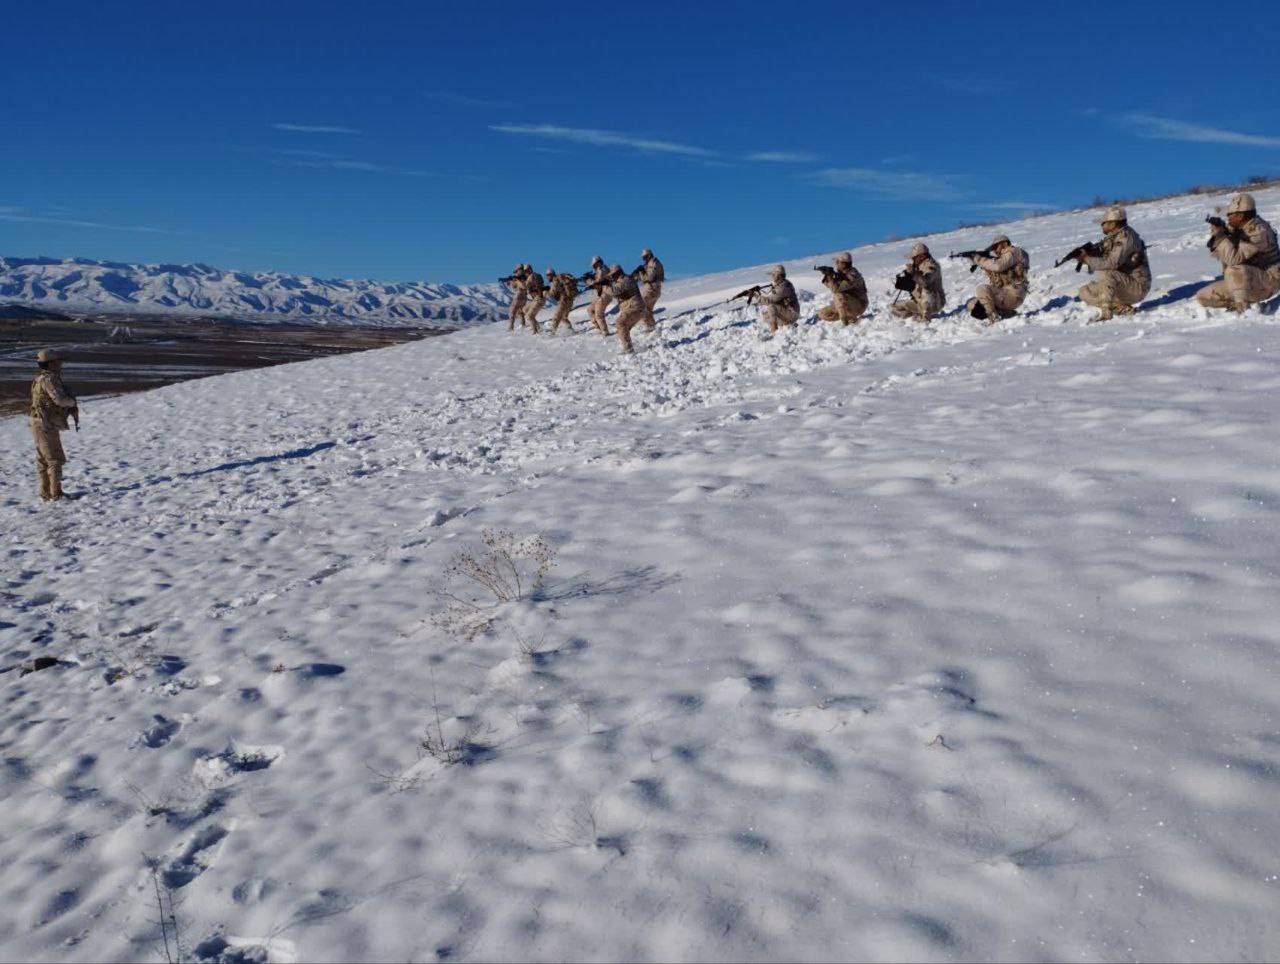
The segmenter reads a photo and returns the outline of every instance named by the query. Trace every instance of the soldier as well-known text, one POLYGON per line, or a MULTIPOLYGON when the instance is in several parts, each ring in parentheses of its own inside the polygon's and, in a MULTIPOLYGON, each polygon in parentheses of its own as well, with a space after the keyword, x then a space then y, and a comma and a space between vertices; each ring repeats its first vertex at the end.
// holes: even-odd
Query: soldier
POLYGON ((78 431, 79 425, 78 405, 74 397, 66 390, 61 377, 63 357, 54 351, 42 350, 36 355, 39 371, 32 383, 30 399, 30 426, 35 445, 40 497, 47 502, 64 498, 61 484, 63 467, 66 460, 59 433, 69 428, 68 417, 74 419, 78 431))
POLYGON ((1100 221, 1105 238, 1097 245, 1098 255, 1083 251, 1075 259, 1100 277, 1080 288, 1079 296, 1082 301, 1100 309, 1098 321, 1111 320, 1113 313, 1134 314, 1134 306, 1141 302, 1150 290, 1151 274, 1144 242, 1127 223, 1127 215, 1123 207, 1113 206, 1106 210, 1100 221))
POLYGON ((556 272, 556 268, 547 268, 547 279, 551 286, 551 297, 556 298, 556 312, 551 319, 551 334, 555 334, 563 324, 569 331, 569 335, 577 334, 573 328, 573 323, 569 319, 569 312, 573 311, 573 302, 578 296, 578 279, 566 271, 556 272))
POLYGON ((634 350, 630 335, 631 329, 645 319, 646 307, 638 283, 632 276, 625 273, 620 264, 615 264, 609 271, 606 285, 611 295, 619 302, 619 311, 615 320, 618 337, 624 354, 633 354, 634 350))
POLYGON ((524 313, 527 297, 524 285, 524 264, 517 264, 513 270, 512 274, 506 281, 512 293, 512 299, 509 308, 509 317, 508 330, 513 332, 516 319, 519 318, 523 327, 525 323, 524 313))
POLYGON ((597 255, 592 258, 592 269, 583 277, 596 292, 589 309, 589 315, 596 329, 605 337, 610 334, 606 318, 606 310, 613 299, 609 283, 610 272, 601 256, 597 255))
POLYGON ((642 264, 639 270, 637 280, 640 284, 642 296, 645 307, 645 325, 647 330, 652 330, 657 326, 653 310, 661 295, 665 276, 664 267, 649 248, 644 248, 642 252, 642 264))
POLYGON ((799 299, 793 284, 787 279, 784 265, 775 265, 771 272, 772 283, 769 291, 762 290, 754 296, 759 299, 761 306, 761 319, 768 324, 771 332, 776 332, 779 328, 793 325, 799 317, 800 313, 799 299))
POLYGON ((1249 193, 1241 193, 1230 201, 1226 225, 1219 219, 1213 220, 1209 249, 1224 267, 1224 278, 1200 290, 1195 297, 1204 308, 1225 308, 1242 313, 1251 304, 1265 301, 1280 292, 1280 251, 1275 230, 1267 221, 1257 216, 1254 198, 1249 193))
POLYGON ((544 305, 547 299, 547 290, 545 282, 541 274, 533 270, 531 265, 526 264, 524 284, 527 300, 523 317, 528 323, 532 330, 532 334, 536 335, 540 333, 537 315, 544 305))
POLYGON ((868 302, 865 280, 859 271, 853 267, 851 254, 846 252, 836 256, 834 272, 823 271, 823 284, 833 293, 833 303, 818 311, 818 317, 825 321, 839 321, 846 326, 857 322, 866 310, 868 302))
POLYGON ((986 320, 988 326, 1003 318, 1013 317, 1025 299, 1028 291, 1029 256, 1025 250, 1013 245, 1006 235, 996 235, 987 250, 988 254, 972 257, 973 264, 987 273, 989 283, 978 286, 975 298, 970 299, 967 306, 973 317, 986 320))
POLYGON ((909 260, 895 283, 900 291, 910 291, 911 297, 909 301, 892 305, 890 310, 895 317, 928 321, 940 313, 946 302, 940 266, 923 243, 917 243, 911 248, 909 260))

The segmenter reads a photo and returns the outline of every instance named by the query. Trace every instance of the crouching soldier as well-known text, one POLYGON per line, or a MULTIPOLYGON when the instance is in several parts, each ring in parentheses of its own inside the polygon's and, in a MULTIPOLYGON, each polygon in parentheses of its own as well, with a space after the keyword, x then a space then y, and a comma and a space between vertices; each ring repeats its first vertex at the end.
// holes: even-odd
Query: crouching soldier
POLYGON ((819 310, 818 317, 825 321, 839 321, 844 325, 856 323, 864 313, 868 305, 868 298, 865 280, 859 271, 853 267, 851 254, 846 252, 836 256, 835 271, 823 270, 823 284, 832 292, 833 302, 819 310))
POLYGON ((523 316, 535 336, 540 333, 537 317, 538 312, 543 308, 547 299, 547 290, 545 282, 541 274, 533 270, 531 265, 525 264, 524 286, 527 298, 523 316))
POLYGON ((645 306, 645 324, 647 329, 652 330, 656 325, 654 314, 654 308, 661 295, 665 277, 664 266, 649 248, 642 250, 642 260, 637 279, 640 285, 642 298, 645 306))
POLYGON ((1082 301, 1100 310, 1098 321, 1110 320, 1115 313, 1130 315, 1149 292, 1152 280, 1145 244, 1139 236, 1127 223, 1127 215, 1123 207, 1113 206, 1100 218, 1104 237, 1094 248, 1099 254, 1084 249, 1075 259, 1099 277, 1080 289, 1079 296, 1082 301))
POLYGON ((1249 193, 1243 193, 1233 198, 1228 208, 1227 222, 1211 217, 1212 230, 1208 248, 1224 267, 1224 278, 1200 290, 1195 297, 1204 308, 1224 308, 1243 313, 1251 304, 1262 302, 1280 293, 1280 251, 1275 230, 1268 222, 1257 215, 1254 199, 1249 193))
POLYGON ((630 334, 635 325, 646 319, 646 309, 642 294, 635 278, 625 273, 620 264, 614 264, 609 272, 606 288, 612 297, 618 301, 619 308, 615 323, 623 354, 633 354, 634 350, 630 334))
POLYGON ((76 399, 66 390, 61 377, 63 357, 54 351, 42 350, 36 355, 39 371, 31 385, 30 406, 30 426, 35 445, 40 497, 48 502, 65 497, 62 490, 62 472, 66 460, 60 437, 60 432, 69 428, 68 418, 74 419, 78 431, 79 415, 76 399))
POLYGON ((994 238, 986 253, 973 257, 972 263, 987 273, 988 283, 978 286, 975 297, 969 300, 968 307, 973 317, 986 321, 989 326, 1002 319, 1013 317, 1026 298, 1028 291, 1029 256, 1025 250, 1013 245, 1008 237, 1002 234, 994 238))
POLYGON ((524 311, 527 300, 527 296, 524 281, 525 273, 523 264, 517 264, 514 269, 512 274, 503 280, 508 286, 512 293, 512 298, 509 308, 509 315, 508 330, 513 332, 516 319, 520 319, 522 328, 525 324, 524 311))
POLYGON ((760 320, 769 326, 770 332, 793 325, 800 316, 800 298, 796 293, 796 286, 787 280, 787 269, 776 263, 773 267, 773 280, 768 289, 762 289, 754 295, 760 302, 760 320))
POLYGON ((946 302, 940 267, 924 243, 916 243, 911 249, 908 262, 894 284, 901 291, 908 291, 911 295, 910 300, 892 305, 891 310, 893 315, 900 318, 928 321, 941 312, 946 302))
POLYGON ((551 297, 556 300, 557 306, 552 321, 551 333, 555 334, 563 323, 571 334, 576 333, 568 316, 574 306, 574 302, 578 294, 577 280, 566 272, 556 272, 554 268, 548 267, 547 272, 551 297))

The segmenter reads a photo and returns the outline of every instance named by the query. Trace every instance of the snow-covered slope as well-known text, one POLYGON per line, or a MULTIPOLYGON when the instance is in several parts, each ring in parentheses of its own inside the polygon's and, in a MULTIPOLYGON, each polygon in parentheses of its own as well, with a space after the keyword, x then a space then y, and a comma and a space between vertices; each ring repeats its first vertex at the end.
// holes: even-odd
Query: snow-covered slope
MULTIPOLYGON (((1214 270, 1203 249, 1205 198, 1136 207, 1131 219, 1153 244, 1154 308, 1099 326, 1069 297, 1083 277, 1045 262, 1096 231, 1083 214, 1007 226, 1032 251, 1035 280, 1025 316, 986 329, 957 311, 926 328, 895 323, 882 311, 904 244, 855 251, 876 293, 876 314, 858 329, 812 322, 769 339, 747 311, 715 309, 668 321, 630 359, 596 336, 530 338, 494 325, 384 350, 214 378, 85 406, 83 432, 66 436, 73 503, 36 505, 24 424, 0 421, 0 664, 49 654, 65 665, 0 680, 0 958, 87 961, 161 956, 155 884, 173 893, 185 960, 1269 959, 1280 944, 1280 730, 1280 424, 1280 327, 1272 314, 1204 317, 1187 295, 1214 270), (559 556, 540 593, 496 608, 493 633, 468 640, 440 625, 450 559, 490 528, 544 534, 559 556), (470 738, 448 764, 422 749, 439 732, 470 738)), ((669 314, 714 301, 762 275, 749 271, 671 284, 669 314)), ((959 261, 945 264, 952 304, 975 282, 959 261)), ((986 244, 987 230, 937 238, 935 250, 986 244)), ((1266 215, 1280 215, 1280 194, 1260 195, 1266 215)))
POLYGON ((460 286, 441 284, 330 280, 284 274, 225 271, 203 265, 137 265, 80 259, 0 258, 0 301, 93 313, 208 315, 257 321, 284 320, 388 326, 437 323, 457 326, 491 321, 503 315, 508 293, 498 284, 460 286))

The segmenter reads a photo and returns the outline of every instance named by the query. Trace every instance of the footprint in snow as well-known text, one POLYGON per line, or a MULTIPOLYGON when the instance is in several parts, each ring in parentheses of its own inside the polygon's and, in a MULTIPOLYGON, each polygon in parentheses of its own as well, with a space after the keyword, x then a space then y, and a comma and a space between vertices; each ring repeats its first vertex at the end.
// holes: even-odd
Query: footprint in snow
POLYGON ((225 826, 216 824, 202 829, 193 835, 161 873, 161 879, 165 886, 175 890, 185 887, 217 862, 235 825, 233 820, 225 826))

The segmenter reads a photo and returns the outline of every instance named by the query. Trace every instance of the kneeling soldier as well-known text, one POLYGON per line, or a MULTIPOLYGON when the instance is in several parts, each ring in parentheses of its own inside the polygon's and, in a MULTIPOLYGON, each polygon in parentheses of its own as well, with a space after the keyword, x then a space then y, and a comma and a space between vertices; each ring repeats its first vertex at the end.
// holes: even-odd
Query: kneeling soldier
POLYGON ((989 283, 978 286, 975 297, 967 303, 973 317, 986 320, 988 326, 1001 319, 1015 316, 1028 293, 1029 256, 1025 250, 1013 245, 1008 237, 1002 234, 993 239, 985 254, 980 254, 972 259, 974 265, 987 273, 989 283))
POLYGON ((1076 259, 1099 277, 1081 288, 1078 295, 1083 302, 1100 309, 1099 321, 1111 320, 1113 313, 1134 314, 1134 307, 1148 295, 1152 279, 1145 244, 1140 237, 1127 223, 1127 215, 1123 207, 1113 206, 1106 211, 1100 220, 1104 236, 1095 249, 1101 252, 1097 255, 1085 251, 1076 259))
POLYGON ((30 427, 35 445, 40 497, 48 502, 64 498, 61 484, 63 467, 66 460, 60 437, 60 432, 69 428, 68 417, 75 419, 77 430, 79 426, 79 415, 76 399, 66 390, 61 377, 63 357, 54 351, 42 350, 37 355, 39 371, 32 383, 30 397, 30 427))
POLYGON ((866 284, 860 272, 853 267, 851 254, 846 252, 836 256, 835 271, 823 270, 823 283, 832 293, 834 302, 818 311, 818 318, 827 321, 840 321, 844 326, 857 322, 866 310, 868 303, 866 284))
POLYGON ((1195 297, 1204 308, 1228 308, 1237 312, 1245 311, 1249 305, 1267 300, 1280 292, 1280 251, 1275 230, 1268 222, 1257 215, 1254 199, 1249 193, 1243 193, 1233 198, 1228 209, 1227 223, 1211 217, 1212 232, 1209 241, 1210 252, 1224 265, 1224 278, 1200 290, 1195 297))
POLYGON ((797 293, 792 283, 787 279, 784 265, 777 265, 772 269, 771 284, 768 290, 762 289, 753 296, 760 301, 761 319, 767 323, 771 332, 775 332, 781 327, 791 326, 798 320, 800 313, 800 306, 797 293))
POLYGON ((900 318, 927 321, 941 312, 946 302, 940 266, 923 243, 916 243, 911 249, 909 259, 896 284, 900 291, 910 291, 911 297, 909 301, 891 305, 892 315, 900 318))

